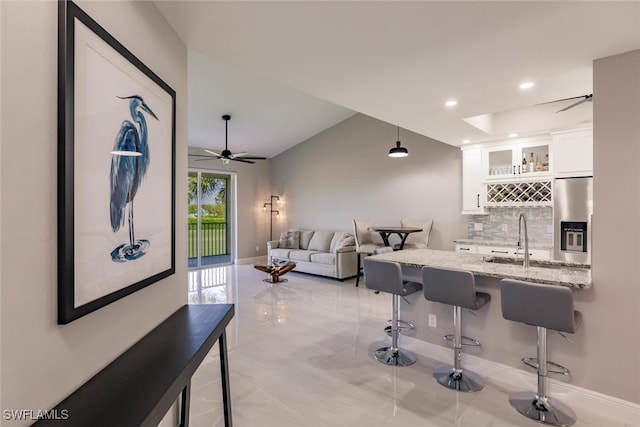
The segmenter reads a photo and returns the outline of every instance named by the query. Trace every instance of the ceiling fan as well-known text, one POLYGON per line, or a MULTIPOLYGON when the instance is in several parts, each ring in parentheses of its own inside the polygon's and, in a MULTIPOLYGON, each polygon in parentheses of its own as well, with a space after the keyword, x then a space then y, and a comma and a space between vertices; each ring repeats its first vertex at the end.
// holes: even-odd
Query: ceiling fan
POLYGON ((587 95, 579 96, 556 100, 542 103, 536 105, 541 105, 559 102, 571 100, 575 100, 579 99, 580 100, 556 112, 557 113, 561 112, 566 111, 579 105, 585 102, 592 102, 593 100, 593 94, 589 94, 587 95))
POLYGON ((244 152, 233 154, 228 148, 228 122, 231 118, 231 116, 227 114, 222 116, 222 119, 225 120, 225 148, 222 152, 206 149, 203 150, 206 152, 212 155, 211 156, 203 155, 189 155, 195 157, 204 157, 199 159, 194 159, 197 161, 204 161, 214 159, 221 159, 224 164, 228 164, 230 160, 252 164, 256 163, 251 160, 266 160, 266 157, 254 156, 244 152))

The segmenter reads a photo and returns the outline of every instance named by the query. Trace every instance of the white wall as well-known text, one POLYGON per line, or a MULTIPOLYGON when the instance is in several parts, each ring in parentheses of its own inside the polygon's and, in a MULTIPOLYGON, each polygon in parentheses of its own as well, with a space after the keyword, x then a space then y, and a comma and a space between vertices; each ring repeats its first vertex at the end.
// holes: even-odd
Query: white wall
MULTIPOLYGON (((176 274, 64 326, 57 325, 57 204, 56 200, 57 58, 57 2, 3 2, 1 3, 2 69, 1 192, 1 267, 2 409, 47 409, 56 404, 186 302, 186 208, 186 186, 177 185, 176 274)), ((177 177, 187 177, 186 146, 187 50, 152 3, 132 1, 110 2, 80 1, 79 5, 172 87, 177 91, 177 177)), ((6 425, 21 425, 26 422, 6 422, 6 425)))
POLYGON ((640 403, 640 271, 640 170, 638 166, 640 162, 640 50, 597 60, 594 65, 594 195, 592 268, 594 285, 592 295, 583 295, 594 302, 591 309, 585 316, 585 326, 593 338, 584 349, 590 380, 598 391, 640 403))
POLYGON ((279 232, 293 227, 352 231, 352 220, 370 218, 380 225, 399 226, 402 218, 417 220, 435 219, 429 247, 436 249, 453 249, 453 238, 466 237, 466 220, 461 215, 461 150, 405 130, 400 129, 400 141, 409 151, 409 158, 389 158, 387 154, 398 138, 395 126, 361 114, 357 114, 272 159, 272 184, 274 193, 282 196, 284 202, 283 217, 277 232, 274 225, 274 238, 279 237, 279 232))

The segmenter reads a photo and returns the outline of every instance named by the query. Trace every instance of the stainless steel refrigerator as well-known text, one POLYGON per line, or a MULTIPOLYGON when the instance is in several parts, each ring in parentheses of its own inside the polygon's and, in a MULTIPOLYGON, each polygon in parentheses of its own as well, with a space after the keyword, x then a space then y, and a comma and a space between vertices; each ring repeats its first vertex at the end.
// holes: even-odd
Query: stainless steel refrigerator
POLYGON ((581 177, 579 178, 559 178, 555 180, 553 193, 554 241, 554 259, 559 261, 574 262, 590 264, 591 256, 591 222, 593 206, 593 177, 581 177))

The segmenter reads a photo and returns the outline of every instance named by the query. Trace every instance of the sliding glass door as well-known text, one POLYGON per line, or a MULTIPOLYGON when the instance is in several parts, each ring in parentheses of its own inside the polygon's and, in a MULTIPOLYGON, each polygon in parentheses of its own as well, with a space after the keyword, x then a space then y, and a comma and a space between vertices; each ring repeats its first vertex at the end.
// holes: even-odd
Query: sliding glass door
POLYGON ((209 266, 220 264, 227 264, 231 262, 231 227, 229 222, 230 214, 230 205, 228 198, 230 191, 231 176, 225 174, 192 170, 188 173, 188 207, 189 211, 188 222, 188 267, 193 268, 209 266))

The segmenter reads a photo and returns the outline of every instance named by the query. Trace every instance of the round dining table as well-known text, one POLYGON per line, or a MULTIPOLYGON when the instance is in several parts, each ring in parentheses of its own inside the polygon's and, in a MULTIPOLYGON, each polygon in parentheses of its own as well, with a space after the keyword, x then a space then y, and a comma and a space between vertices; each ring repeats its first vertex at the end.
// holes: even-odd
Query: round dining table
POLYGON ((390 246, 389 238, 392 234, 396 234, 400 237, 401 241, 399 245, 399 250, 403 249, 405 242, 409 234, 417 232, 421 232, 424 230, 422 228, 412 227, 402 227, 380 226, 374 226, 369 228, 369 231, 378 232, 380 235, 385 245, 386 246, 390 246))

